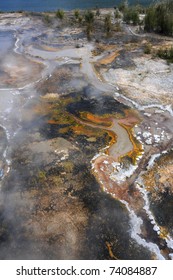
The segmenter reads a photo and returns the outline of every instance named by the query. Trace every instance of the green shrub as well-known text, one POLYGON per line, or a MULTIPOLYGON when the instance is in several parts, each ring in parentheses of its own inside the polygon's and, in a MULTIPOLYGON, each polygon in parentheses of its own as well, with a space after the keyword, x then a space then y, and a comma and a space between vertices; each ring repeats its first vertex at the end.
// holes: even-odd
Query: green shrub
POLYGON ((78 18, 78 22, 81 23, 83 19, 83 16, 81 14, 78 18))
POLYGON ((152 46, 150 43, 146 43, 144 46, 144 53, 147 54, 151 54, 152 46))
POLYGON ((79 10, 75 10, 74 13, 75 19, 77 20, 79 18, 80 14, 79 10))
POLYGON ((92 23, 94 23, 94 14, 91 10, 87 10, 85 13, 85 19, 86 23, 94 24, 92 23))
POLYGON ((170 36, 173 35, 173 1, 167 0, 165 0, 165 1, 157 3, 154 5, 150 6, 147 10, 145 18, 145 25, 144 27, 146 31, 151 32, 153 31, 159 33, 170 36))
POLYGON ((61 21, 64 17, 64 15, 65 15, 63 10, 58 9, 56 13, 56 17, 60 19, 61 21))
POLYGON ((118 9, 116 9, 114 13, 115 20, 116 19, 120 19, 121 17, 121 15, 118 9))
POLYGON ((125 1, 121 1, 118 7, 119 11, 124 12, 127 7, 127 1, 123 0, 125 1))
POLYGON ((140 20, 139 19, 139 13, 135 7, 130 7, 132 8, 126 8, 124 11, 123 15, 123 19, 127 24, 128 22, 128 24, 132 22, 135 25, 139 24, 140 20))
POLYGON ((157 52, 157 56, 162 59, 164 59, 171 63, 173 63, 173 46, 170 48, 164 48, 166 49, 160 48, 157 52))
POLYGON ((98 7, 96 11, 96 16, 99 17, 100 15, 100 11, 98 7))
POLYGON ((112 28, 111 18, 111 14, 110 13, 106 15, 105 14, 104 24, 104 28, 107 36, 109 36, 111 32, 112 28))
POLYGON ((48 24, 52 23, 51 22, 51 19, 49 15, 44 15, 44 21, 48 24))
POLYGON ((37 173, 37 178, 39 181, 43 181, 46 180, 46 172, 45 171, 39 170, 38 175, 37 173))
POLYGON ((86 31, 87 36, 88 40, 91 40, 91 34, 94 28, 94 14, 91 10, 87 10, 89 11, 86 11, 84 17, 85 17, 86 31))

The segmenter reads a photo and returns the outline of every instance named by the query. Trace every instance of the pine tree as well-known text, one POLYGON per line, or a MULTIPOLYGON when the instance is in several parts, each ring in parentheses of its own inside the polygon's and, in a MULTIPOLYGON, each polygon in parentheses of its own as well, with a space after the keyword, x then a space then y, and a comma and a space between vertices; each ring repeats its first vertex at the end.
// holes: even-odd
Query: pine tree
POLYGON ((173 0, 164 0, 166 1, 159 2, 152 6, 148 8, 145 19, 145 30, 150 32, 153 31, 166 35, 173 35, 173 0))
POLYGON ((110 13, 105 16, 104 25, 105 30, 107 37, 110 36, 111 31, 112 27, 111 18, 111 14, 110 13))
POLYGON ((88 10, 85 14, 86 31, 86 32, 88 40, 91 40, 91 34, 93 30, 94 24, 94 13, 92 11, 88 10))

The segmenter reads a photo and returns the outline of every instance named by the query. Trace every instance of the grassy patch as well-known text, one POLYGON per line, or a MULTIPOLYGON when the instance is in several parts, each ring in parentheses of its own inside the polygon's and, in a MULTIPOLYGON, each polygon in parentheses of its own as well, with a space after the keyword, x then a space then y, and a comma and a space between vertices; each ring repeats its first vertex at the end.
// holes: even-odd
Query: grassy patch
POLYGON ((169 63, 173 63, 173 46, 170 48, 163 48, 165 49, 161 48, 159 49, 156 54, 159 58, 167 60, 169 63))

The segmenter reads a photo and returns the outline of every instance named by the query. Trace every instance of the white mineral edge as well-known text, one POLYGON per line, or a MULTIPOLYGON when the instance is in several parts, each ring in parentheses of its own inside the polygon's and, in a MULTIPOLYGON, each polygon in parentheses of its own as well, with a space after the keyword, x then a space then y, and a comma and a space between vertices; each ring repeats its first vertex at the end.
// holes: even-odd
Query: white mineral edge
POLYGON ((147 248, 152 252, 155 253, 156 257, 160 260, 166 260, 160 252, 159 247, 155 244, 151 242, 146 242, 146 240, 140 237, 141 230, 141 226, 143 222, 141 218, 137 217, 137 216, 133 210, 131 210, 127 202, 123 200, 120 201, 125 205, 129 212, 131 225, 131 237, 137 241, 137 243, 147 248))

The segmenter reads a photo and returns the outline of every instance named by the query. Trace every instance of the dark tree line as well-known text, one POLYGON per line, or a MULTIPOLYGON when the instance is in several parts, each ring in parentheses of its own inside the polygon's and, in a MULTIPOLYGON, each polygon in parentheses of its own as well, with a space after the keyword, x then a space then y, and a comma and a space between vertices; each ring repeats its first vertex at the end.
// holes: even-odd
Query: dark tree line
POLYGON ((131 7, 129 8, 125 8, 123 14, 123 19, 126 23, 130 24, 128 23, 134 23, 132 24, 136 25, 140 23, 139 14, 137 7, 131 7))
POLYGON ((149 32, 153 32, 152 31, 160 33, 166 35, 173 35, 173 0, 165 0, 160 2, 159 2, 151 6, 147 9, 145 20, 145 30, 149 32))

